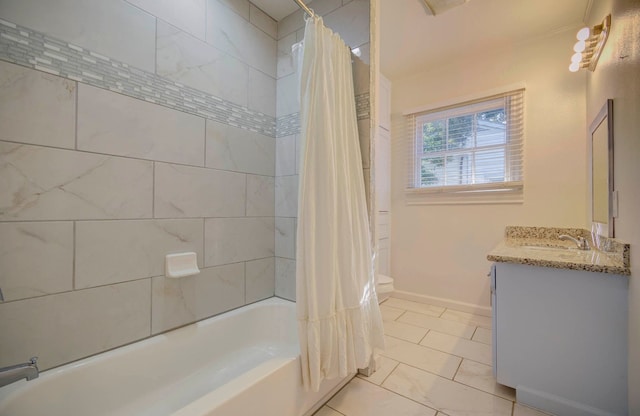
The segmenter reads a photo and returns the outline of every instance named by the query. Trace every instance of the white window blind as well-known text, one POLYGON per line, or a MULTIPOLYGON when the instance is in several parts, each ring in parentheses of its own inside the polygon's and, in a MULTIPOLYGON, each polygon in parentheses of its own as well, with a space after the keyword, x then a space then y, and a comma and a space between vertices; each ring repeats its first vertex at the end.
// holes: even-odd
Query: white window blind
POLYGON ((407 183, 407 192, 456 194, 499 193, 522 192, 523 178, 524 88, 515 91, 453 105, 424 112, 407 115, 409 139, 409 153, 407 183))

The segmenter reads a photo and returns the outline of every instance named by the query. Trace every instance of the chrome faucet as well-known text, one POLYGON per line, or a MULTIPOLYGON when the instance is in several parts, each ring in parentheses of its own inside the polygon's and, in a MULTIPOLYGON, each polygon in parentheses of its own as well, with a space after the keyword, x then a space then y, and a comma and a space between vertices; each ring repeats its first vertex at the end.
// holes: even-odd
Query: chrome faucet
POLYGON ((13 383, 22 379, 31 380, 39 377, 39 371, 37 365, 37 357, 32 357, 28 362, 11 366, 0 368, 0 387, 13 383))
POLYGON ((564 234, 559 236, 560 241, 561 240, 570 240, 574 242, 577 246, 578 249, 583 250, 590 250, 590 248, 588 243, 586 239, 580 236, 576 238, 564 234))

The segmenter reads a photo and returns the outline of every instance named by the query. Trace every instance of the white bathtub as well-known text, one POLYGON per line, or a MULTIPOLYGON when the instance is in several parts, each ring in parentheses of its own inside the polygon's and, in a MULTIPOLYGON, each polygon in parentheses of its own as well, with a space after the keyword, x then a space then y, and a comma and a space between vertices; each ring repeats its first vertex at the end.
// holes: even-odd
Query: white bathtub
POLYGON ((21 381, 0 389, 0 416, 36 416, 115 415, 156 416, 166 415, 185 416, 235 416, 252 415, 297 416, 310 414, 350 379, 324 381, 319 393, 308 393, 302 389, 295 309, 294 303, 276 298, 271 298, 158 336, 41 373, 40 377, 32 381, 21 381))

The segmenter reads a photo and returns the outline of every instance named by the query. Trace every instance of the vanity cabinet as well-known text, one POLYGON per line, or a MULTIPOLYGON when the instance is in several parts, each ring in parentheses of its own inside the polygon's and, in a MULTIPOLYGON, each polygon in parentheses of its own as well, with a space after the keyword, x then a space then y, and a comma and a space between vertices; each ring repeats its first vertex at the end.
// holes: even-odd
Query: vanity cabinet
POLYGON ((558 415, 627 415, 627 299, 628 277, 615 274, 497 262, 492 269, 494 372, 499 383, 517 389, 517 401, 558 415))

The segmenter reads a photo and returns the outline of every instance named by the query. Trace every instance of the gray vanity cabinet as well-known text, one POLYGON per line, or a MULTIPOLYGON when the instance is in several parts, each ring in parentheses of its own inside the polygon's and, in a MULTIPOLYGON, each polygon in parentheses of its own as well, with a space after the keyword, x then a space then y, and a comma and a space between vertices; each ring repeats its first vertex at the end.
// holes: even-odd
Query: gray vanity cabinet
POLYGON ((494 372, 499 383, 515 388, 519 402, 559 415, 627 415, 627 297, 628 277, 620 275, 506 263, 495 263, 492 271, 494 372))

